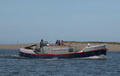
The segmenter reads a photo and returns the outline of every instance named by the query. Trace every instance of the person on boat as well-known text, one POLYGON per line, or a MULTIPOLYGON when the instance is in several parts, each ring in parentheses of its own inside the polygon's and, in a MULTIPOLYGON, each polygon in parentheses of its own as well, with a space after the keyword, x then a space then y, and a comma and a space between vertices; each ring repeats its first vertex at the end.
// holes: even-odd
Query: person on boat
POLYGON ((55 44, 57 45, 58 39, 55 44))
POLYGON ((63 41, 62 39, 60 45, 63 45, 63 41))
POLYGON ((41 49, 44 45, 43 40, 44 39, 41 39, 40 46, 41 49))
POLYGON ((58 39, 57 44, 60 45, 60 40, 59 41, 58 39))

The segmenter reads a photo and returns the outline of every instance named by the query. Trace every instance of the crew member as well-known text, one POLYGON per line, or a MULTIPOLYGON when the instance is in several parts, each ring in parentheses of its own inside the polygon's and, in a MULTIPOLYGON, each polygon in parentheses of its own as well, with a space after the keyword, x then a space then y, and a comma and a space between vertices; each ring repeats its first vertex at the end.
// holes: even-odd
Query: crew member
POLYGON ((44 45, 43 40, 44 39, 41 39, 40 46, 41 49, 44 45))
POLYGON ((62 39, 60 45, 63 45, 63 41, 62 39))
POLYGON ((60 45, 60 40, 59 41, 58 39, 57 44, 60 45))

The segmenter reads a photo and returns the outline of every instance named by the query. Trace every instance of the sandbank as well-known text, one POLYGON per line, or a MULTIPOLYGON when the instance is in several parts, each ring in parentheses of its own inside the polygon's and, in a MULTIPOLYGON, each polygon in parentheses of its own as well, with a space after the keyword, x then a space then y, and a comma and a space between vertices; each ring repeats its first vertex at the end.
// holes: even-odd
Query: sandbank
MULTIPOLYGON (((17 49, 22 48, 26 46, 32 45, 34 43, 29 43, 31 44, 10 44, 4 45, 0 45, 0 49, 17 49)), ((70 44, 73 48, 73 49, 77 50, 81 50, 86 46, 88 45, 85 43, 72 43, 70 44)), ((120 45, 116 44, 106 44, 107 46, 108 51, 120 51, 120 45)), ((35 43, 38 45, 39 47, 39 43, 35 43)), ((97 44, 91 44, 94 45, 99 45, 97 44)), ((68 43, 64 43, 67 45, 68 45, 68 43)))

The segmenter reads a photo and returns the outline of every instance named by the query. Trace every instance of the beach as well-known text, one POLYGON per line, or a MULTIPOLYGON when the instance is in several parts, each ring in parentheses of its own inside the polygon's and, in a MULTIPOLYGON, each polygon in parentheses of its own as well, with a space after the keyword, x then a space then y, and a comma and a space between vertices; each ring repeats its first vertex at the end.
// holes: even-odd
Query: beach
MULTIPOLYGON (((0 45, 0 49, 17 49, 22 48, 26 46, 28 46, 34 44, 34 43, 29 43, 31 44, 12 44, 0 45)), ((71 43, 70 46, 72 46, 74 50, 82 50, 86 45, 87 47, 87 43, 71 43)), ((116 44, 106 44, 107 46, 108 51, 120 51, 120 45, 116 44)), ((97 43, 93 44, 90 45, 101 45, 99 44, 95 44, 97 43)), ((69 45, 69 43, 65 43, 65 45, 69 45)), ((39 43, 36 43, 35 44, 37 44, 39 47, 39 43)))

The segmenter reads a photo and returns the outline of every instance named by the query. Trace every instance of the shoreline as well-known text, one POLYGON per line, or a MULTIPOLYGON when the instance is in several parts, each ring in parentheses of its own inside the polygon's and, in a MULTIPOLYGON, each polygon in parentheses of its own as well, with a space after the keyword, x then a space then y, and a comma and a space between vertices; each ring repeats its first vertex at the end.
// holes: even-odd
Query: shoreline
MULTIPOLYGON (((0 44, 0 49, 17 49, 22 48, 26 46, 32 45, 33 44, 37 44, 39 47, 39 43, 31 43, 29 44, 8 44, 4 45, 0 44)), ((72 46, 74 50, 82 50, 86 45, 87 47, 87 43, 71 43, 70 46, 72 46)), ((120 51, 120 45, 116 44, 106 44, 107 46, 108 51, 120 51)), ((101 44, 92 43, 94 44, 90 44, 93 45, 99 45, 101 44)), ((68 45, 70 43, 65 43, 65 45, 68 45)))

